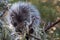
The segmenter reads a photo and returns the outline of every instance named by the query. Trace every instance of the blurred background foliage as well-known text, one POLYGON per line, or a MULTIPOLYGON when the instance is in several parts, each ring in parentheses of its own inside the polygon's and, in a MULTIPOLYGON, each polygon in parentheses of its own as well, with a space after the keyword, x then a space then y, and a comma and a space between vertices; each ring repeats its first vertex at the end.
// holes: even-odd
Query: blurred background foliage
MULTIPOLYGON (((5 3, 12 4, 19 1, 31 2, 32 4, 36 6, 40 13, 41 19, 41 26, 40 26, 42 30, 44 30, 43 27, 44 29, 44 24, 53 23, 59 19, 60 19, 60 0, 0 0, 0 11, 3 10, 4 5, 3 7, 4 3, 5 3), (1 3, 1 1, 2 1, 2 2, 1 3), (4 1, 5 1, 6 2, 4 2, 4 1)), ((41 33, 41 36, 42 40, 60 40, 60 23, 56 25, 47 31, 47 33, 41 33)), ((1 11, 0 13, 1 15, 1 11)))

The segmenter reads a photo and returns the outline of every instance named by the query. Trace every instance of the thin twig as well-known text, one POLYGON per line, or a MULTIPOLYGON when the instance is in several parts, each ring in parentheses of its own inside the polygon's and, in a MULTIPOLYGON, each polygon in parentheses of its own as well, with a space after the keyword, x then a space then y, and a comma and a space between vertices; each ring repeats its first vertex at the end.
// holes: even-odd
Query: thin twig
POLYGON ((57 21, 49 26, 48 25, 45 29, 45 32, 54 26, 60 22, 60 20, 57 21))

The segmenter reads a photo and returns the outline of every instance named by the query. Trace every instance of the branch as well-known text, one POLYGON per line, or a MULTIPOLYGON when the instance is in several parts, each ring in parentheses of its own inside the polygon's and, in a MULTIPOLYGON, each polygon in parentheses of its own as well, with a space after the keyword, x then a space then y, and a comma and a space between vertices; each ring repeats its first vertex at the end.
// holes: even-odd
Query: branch
POLYGON ((57 21, 49 26, 48 25, 45 29, 45 32, 54 26, 60 22, 60 20, 57 21))

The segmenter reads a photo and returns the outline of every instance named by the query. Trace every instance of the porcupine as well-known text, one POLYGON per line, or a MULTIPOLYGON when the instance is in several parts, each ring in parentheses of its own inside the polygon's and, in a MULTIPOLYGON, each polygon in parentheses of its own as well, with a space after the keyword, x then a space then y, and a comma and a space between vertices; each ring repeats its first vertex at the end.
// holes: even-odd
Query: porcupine
MULTIPOLYGON (((36 7, 30 3, 28 2, 16 2, 18 3, 14 3, 9 10, 9 20, 8 20, 10 24, 12 24, 14 27, 16 32, 20 32, 20 33, 24 34, 24 32, 28 32, 27 33, 29 32, 29 34, 33 34, 38 37, 40 37, 39 30, 39 26, 41 21, 40 14, 36 7)), ((31 37, 28 39, 33 40, 37 40, 31 37)), ((14 30, 14 29, 13 28, 13 30, 14 30)))

